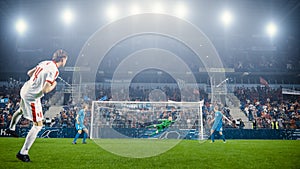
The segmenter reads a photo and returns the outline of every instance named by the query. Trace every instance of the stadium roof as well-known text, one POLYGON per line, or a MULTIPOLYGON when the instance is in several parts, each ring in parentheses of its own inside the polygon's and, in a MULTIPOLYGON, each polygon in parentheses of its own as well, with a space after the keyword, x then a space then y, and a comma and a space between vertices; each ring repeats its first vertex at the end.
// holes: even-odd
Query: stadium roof
MULTIPOLYGON (((299 35, 298 30, 300 23, 300 1, 296 0, 233 0, 229 1, 213 0, 202 0, 198 1, 195 0, 191 1, 182 1, 189 4, 189 13, 192 15, 191 20, 195 20, 203 10, 206 12, 219 10, 222 8, 226 7, 234 11, 235 15, 245 17, 246 20, 253 19, 257 20, 269 17, 271 19, 277 20, 279 24, 284 26, 287 25, 294 28, 295 34, 299 35)), ((123 6, 129 6, 131 2, 138 2, 142 4, 141 1, 120 1, 122 0, 114 1, 100 1, 90 0, 86 1, 82 0, 63 1, 55 0, 48 1, 32 0, 0 0, 0 23, 2 26, 10 24, 18 17, 22 16, 30 18, 32 23, 48 25, 46 23, 53 23, 53 20, 59 20, 59 11, 68 6, 74 8, 78 14, 78 16, 81 15, 81 19, 86 19, 82 16, 94 15, 94 17, 98 17, 95 12, 99 12, 105 8, 109 2, 114 2, 123 6), (51 18, 49 16, 57 14, 58 15, 51 18)), ((174 1, 166 0, 168 1, 161 1, 167 6, 171 6, 174 1)))
MULTIPOLYGON (((116 0, 112 1, 106 0, 69 0, 65 1, 57 0, 0 0, 0 48, 1 50, 0 57, 11 59, 12 52, 16 52, 15 55, 19 54, 23 51, 22 55, 28 51, 43 49, 43 52, 47 54, 55 48, 65 44, 69 50, 73 55, 77 56, 84 42, 98 29, 109 22, 105 16, 104 12, 111 2, 119 6, 120 11, 120 15, 129 15, 127 8, 134 2, 141 6, 147 3, 151 3, 156 0, 116 0), (22 38, 19 39, 14 27, 16 20, 22 16, 28 23, 28 37, 23 44, 25 48, 18 46, 18 40, 22 42, 22 38), (75 16, 75 22, 67 29, 61 19, 61 14, 66 7, 72 8, 75 16), (75 37, 76 41, 72 40, 68 41, 63 38, 75 37)), ((199 27, 212 39, 216 36, 224 36, 220 30, 221 26, 218 19, 220 12, 226 8, 232 11, 235 18, 232 28, 231 35, 246 36, 260 35, 265 24, 271 20, 275 21, 279 26, 279 31, 283 37, 291 37, 297 41, 294 42, 297 47, 300 37, 300 0, 232 0, 228 1, 218 0, 195 0, 183 1, 165 0, 160 2, 164 3, 164 8, 171 8, 175 2, 182 2, 186 3, 188 10, 187 20, 199 27)), ((0 64, 0 72, 11 63, 14 63, 14 59, 9 62, 3 61, 0 64)))

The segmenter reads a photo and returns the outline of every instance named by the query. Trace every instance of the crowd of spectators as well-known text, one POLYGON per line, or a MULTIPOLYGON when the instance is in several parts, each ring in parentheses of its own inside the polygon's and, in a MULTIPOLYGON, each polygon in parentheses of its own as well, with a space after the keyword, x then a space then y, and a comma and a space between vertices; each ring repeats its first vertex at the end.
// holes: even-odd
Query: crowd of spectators
MULTIPOLYGON (((251 88, 241 87, 235 87, 234 94, 241 100, 241 109, 253 124, 253 128, 294 129, 300 128, 300 112, 299 97, 286 97, 282 95, 281 88, 275 89, 260 86, 251 88)), ((0 86, 0 97, 1 101, 0 116, 0 128, 7 128, 14 112, 19 108, 20 100, 19 92, 22 85, 21 83, 7 83, 9 84, 0 86)), ((76 114, 80 108, 80 104, 76 104, 71 101, 58 113, 53 119, 45 118, 45 126, 50 127, 60 127, 73 128, 74 126, 76 114)), ((128 120, 126 125, 133 127, 137 127, 144 123, 154 121, 162 116, 166 113, 167 115, 171 112, 158 111, 153 114, 148 114, 146 110, 141 110, 141 115, 134 119, 134 115, 128 115, 128 120), (139 124, 134 122, 144 122, 139 124)), ((205 124, 208 128, 209 121, 213 118, 213 104, 207 98, 207 93, 203 90, 200 89, 196 91, 199 96, 205 99, 205 104, 202 109, 204 126, 205 124)), ((149 94, 152 90, 141 87, 130 87, 130 101, 149 101, 149 94)), ((167 86, 160 88, 158 87, 155 89, 163 91, 166 95, 165 101, 169 100, 180 101, 181 96, 179 89, 174 89, 167 86)), ((239 119, 232 119, 229 107, 223 107, 224 114, 233 121, 232 125, 226 123, 224 127, 233 128, 243 128, 243 122, 239 119)), ((195 126, 195 122, 191 119, 197 119, 194 114, 189 115, 191 116, 183 115, 179 109, 176 114, 181 117, 183 127, 184 126, 195 126)), ((121 117, 119 112, 118 114, 108 113, 103 115, 105 121, 103 124, 111 125, 111 122, 116 120, 121 117)), ((104 88, 98 87, 96 91, 98 92, 100 98, 106 95, 111 99, 110 88, 104 88)), ((43 113, 46 113, 50 106, 48 103, 50 96, 48 95, 42 99, 43 113)), ((27 119, 23 118, 18 124, 22 127, 28 127, 32 125, 27 119)), ((87 126, 89 122, 87 117, 87 126)), ((86 116, 90 117, 90 113, 86 116)))
MULTIPOLYGON (((22 85, 22 83, 12 79, 10 79, 7 83, 6 85, 1 85, 0 88, 0 100, 1 98, 0 107, 0 128, 4 128, 8 127, 10 120, 11 122, 12 115, 17 108, 19 107, 20 99, 19 93, 22 85)), ((29 122, 25 120, 22 120, 21 125, 26 126, 26 124, 29 122)))
POLYGON ((176 101, 194 101, 199 99, 200 97, 200 100, 208 98, 208 94, 203 90, 205 89, 198 88, 194 88, 187 86, 181 89, 177 87, 169 86, 158 86, 154 88, 146 88, 141 86, 129 87, 129 95, 130 96, 126 95, 125 89, 121 87, 117 89, 118 91, 118 95, 113 95, 112 97, 111 89, 110 87, 106 87, 99 85, 98 85, 95 92, 97 96, 96 100, 98 100, 105 96, 114 100, 131 101, 169 101, 167 100, 176 101), (156 93, 152 91, 161 91, 162 95, 156 93), (195 96, 199 96, 199 98, 195 98, 195 96))
POLYGON ((300 108, 299 101, 300 97, 298 96, 286 95, 285 97, 282 93, 281 88, 274 89, 267 87, 263 87, 259 86, 257 87, 248 88, 244 87, 237 87, 234 92, 236 96, 240 99, 241 103, 241 109, 252 123, 254 129, 260 128, 287 129, 300 129, 300 108))
MULTIPOLYGON (((0 87, 0 128, 8 128, 9 125, 12 118, 13 113, 19 108, 21 99, 20 94, 20 90, 23 84, 20 82, 16 80, 10 79, 7 83, 3 83, 0 87)), ((61 112, 57 112, 60 114, 54 119, 45 119, 45 124, 48 126, 55 124, 53 127, 64 127, 70 126, 68 127, 74 126, 74 124, 71 119, 75 120, 74 119, 73 112, 71 111, 63 111, 61 112), (59 123, 54 123, 57 122, 59 123)), ((50 108, 49 100, 54 93, 49 93, 42 98, 42 107, 44 115, 50 108)), ((18 124, 21 127, 29 127, 32 125, 29 120, 22 117, 18 124)))

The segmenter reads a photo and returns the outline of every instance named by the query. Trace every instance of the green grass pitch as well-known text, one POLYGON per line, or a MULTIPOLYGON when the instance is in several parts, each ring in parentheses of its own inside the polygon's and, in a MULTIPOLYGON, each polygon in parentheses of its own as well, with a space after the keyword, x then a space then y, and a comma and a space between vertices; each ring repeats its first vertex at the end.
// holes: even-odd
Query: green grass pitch
POLYGON ((201 144, 197 141, 189 140, 184 140, 168 151, 160 155, 146 158, 133 158, 121 157, 106 151, 100 147, 91 140, 88 140, 88 144, 80 144, 81 139, 77 145, 71 145, 72 139, 46 139, 38 138, 30 150, 30 157, 32 162, 26 163, 19 161, 15 156, 23 144, 25 138, 0 138, 0 168, 22 168, 31 169, 36 168, 40 169, 55 168, 61 169, 68 168, 73 169, 86 168, 111 168, 116 169, 123 168, 137 169, 152 168, 170 168, 174 169, 179 168, 189 168, 193 169, 204 168, 210 168, 214 169, 219 168, 237 168, 241 169, 252 168, 268 168, 272 169, 281 168, 300 168, 300 141, 292 140, 227 140, 226 144, 219 140, 212 144, 207 141, 201 144))

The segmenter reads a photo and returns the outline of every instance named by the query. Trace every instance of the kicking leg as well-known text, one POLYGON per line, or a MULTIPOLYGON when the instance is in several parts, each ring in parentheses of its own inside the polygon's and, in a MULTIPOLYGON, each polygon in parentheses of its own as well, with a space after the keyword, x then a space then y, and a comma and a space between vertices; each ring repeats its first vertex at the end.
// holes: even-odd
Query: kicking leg
POLYGON ((6 133, 11 135, 15 137, 18 137, 18 134, 14 131, 16 130, 16 126, 22 115, 22 113, 23 113, 21 108, 20 108, 13 114, 8 130, 7 128, 6 133))
POLYGON ((16 125, 20 119, 22 114, 22 111, 20 107, 13 115, 11 121, 10 126, 9 124, 9 129, 15 131, 16 125))

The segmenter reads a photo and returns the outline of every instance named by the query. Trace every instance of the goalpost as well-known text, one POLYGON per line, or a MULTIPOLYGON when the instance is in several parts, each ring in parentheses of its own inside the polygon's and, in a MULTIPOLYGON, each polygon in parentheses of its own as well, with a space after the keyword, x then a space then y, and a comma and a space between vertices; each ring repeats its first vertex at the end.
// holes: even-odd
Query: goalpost
POLYGON ((199 102, 147 102, 125 101, 93 101, 92 104, 91 116, 90 137, 91 139, 114 138, 147 138, 151 139, 155 138, 160 139, 196 139, 203 140, 205 136, 205 128, 204 130, 202 111, 203 101, 199 102))

